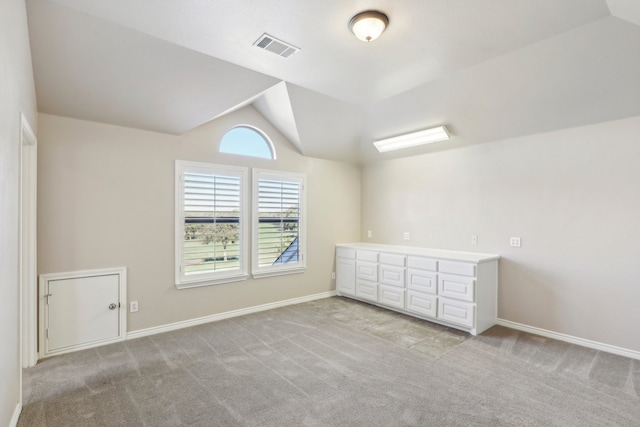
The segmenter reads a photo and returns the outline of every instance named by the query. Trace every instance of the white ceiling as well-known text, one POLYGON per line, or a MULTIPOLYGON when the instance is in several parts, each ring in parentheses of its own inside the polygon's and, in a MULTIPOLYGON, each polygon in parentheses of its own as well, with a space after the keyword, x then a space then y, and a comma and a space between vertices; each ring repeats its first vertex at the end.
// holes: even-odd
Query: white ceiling
POLYGON ((305 155, 358 162, 411 154, 640 114, 640 33, 637 0, 402 0, 260 0, 26 0, 39 111, 48 113, 168 133, 181 134, 241 106, 252 105, 305 155), (389 136, 446 123, 455 134, 452 142, 382 156, 371 147, 372 138, 389 136), (348 21, 357 11, 378 8, 389 15, 390 25, 379 40, 365 45, 348 31, 348 21), (265 32, 302 49, 287 60, 252 45, 265 32))

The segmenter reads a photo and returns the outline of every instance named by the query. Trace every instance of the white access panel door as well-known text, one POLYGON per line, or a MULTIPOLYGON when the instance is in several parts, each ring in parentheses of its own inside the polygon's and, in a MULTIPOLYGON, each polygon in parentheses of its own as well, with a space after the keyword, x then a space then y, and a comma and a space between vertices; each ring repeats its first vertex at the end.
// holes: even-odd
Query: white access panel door
POLYGON ((45 279, 41 284, 44 308, 44 324, 41 330, 43 346, 43 357, 101 345, 124 339, 125 331, 125 308, 122 281, 125 280, 123 273, 106 273, 93 275, 76 275, 45 279))

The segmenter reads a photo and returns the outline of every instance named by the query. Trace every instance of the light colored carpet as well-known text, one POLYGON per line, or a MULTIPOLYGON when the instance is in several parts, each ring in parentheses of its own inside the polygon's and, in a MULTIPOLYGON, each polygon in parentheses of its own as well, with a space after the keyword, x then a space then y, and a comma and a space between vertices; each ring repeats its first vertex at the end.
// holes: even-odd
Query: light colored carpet
POLYGON ((339 297, 292 306, 50 358, 24 371, 24 407, 19 426, 340 426, 640 426, 640 361, 629 359, 496 326, 478 337, 339 297))

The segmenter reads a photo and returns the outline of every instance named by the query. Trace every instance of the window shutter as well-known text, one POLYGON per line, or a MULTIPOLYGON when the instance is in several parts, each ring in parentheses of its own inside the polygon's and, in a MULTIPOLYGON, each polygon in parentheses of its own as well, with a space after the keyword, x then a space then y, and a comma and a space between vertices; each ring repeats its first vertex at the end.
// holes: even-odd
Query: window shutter
POLYGON ((301 260, 300 248, 301 244, 300 222, 301 208, 301 182, 293 181, 259 178, 258 183, 258 231, 257 235, 258 245, 258 267, 288 264, 298 264, 301 260))
POLYGON ((239 269, 240 243, 240 177, 186 172, 184 176, 184 267, 186 275, 233 269, 239 269))

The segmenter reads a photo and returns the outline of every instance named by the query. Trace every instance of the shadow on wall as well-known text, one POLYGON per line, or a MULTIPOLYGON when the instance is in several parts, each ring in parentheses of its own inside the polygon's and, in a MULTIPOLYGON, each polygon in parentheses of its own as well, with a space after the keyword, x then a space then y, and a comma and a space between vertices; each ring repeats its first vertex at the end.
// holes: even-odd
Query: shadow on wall
POLYGON ((553 325, 557 325, 561 318, 561 298, 558 294, 557 289, 552 278, 545 275, 539 266, 534 267, 507 257, 501 257, 499 264, 498 313, 500 319, 506 320, 527 325, 535 325, 544 329, 553 329, 553 325), (520 305, 520 309, 516 311, 502 303, 506 301, 527 301, 527 305, 520 305), (542 316, 544 320, 544 325, 537 322, 542 316), (539 315, 542 311, 543 316, 539 315))

